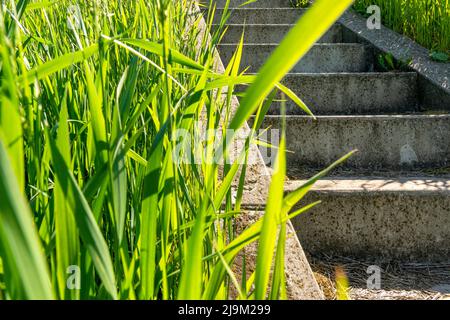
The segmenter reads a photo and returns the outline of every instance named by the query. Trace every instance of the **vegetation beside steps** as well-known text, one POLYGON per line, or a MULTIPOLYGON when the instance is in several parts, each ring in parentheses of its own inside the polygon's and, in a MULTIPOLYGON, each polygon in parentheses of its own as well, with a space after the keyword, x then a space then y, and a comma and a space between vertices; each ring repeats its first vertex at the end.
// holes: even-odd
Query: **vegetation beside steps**
MULTIPOLYGON (((369 7, 375 5, 380 7, 381 11, 381 23, 387 27, 407 36, 423 46, 431 50, 430 56, 434 60, 442 62, 450 62, 450 4, 449 0, 356 0, 353 6, 354 9, 365 16, 369 16, 375 12, 372 11, 368 12, 369 7)), ((310 4, 311 0, 290 0, 292 6, 298 8, 307 8, 310 4)))
POLYGON ((357 0, 354 6, 356 10, 364 14, 367 14, 367 8, 372 5, 379 5, 381 12, 382 24, 398 32, 406 35, 425 47, 434 51, 444 53, 450 56, 450 2, 447 0, 438 0, 434 1, 426 0, 357 0))

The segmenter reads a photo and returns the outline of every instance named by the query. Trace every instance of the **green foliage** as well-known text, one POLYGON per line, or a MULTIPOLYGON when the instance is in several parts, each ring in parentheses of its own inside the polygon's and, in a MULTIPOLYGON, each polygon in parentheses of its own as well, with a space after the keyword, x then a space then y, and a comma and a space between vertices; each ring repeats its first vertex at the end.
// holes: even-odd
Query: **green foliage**
POLYGON ((386 72, 397 71, 408 71, 409 66, 411 62, 411 59, 407 61, 400 61, 395 59, 391 53, 387 53, 385 54, 378 54, 377 57, 377 65, 381 70, 386 72))
POLYGON ((306 8, 310 6, 311 4, 310 0, 290 0, 291 4, 294 8, 306 8))
MULTIPOLYGON (((213 158, 227 158, 231 140, 219 135, 208 136, 208 140, 183 151, 187 157, 199 156, 200 163, 183 163, 174 160, 178 142, 174 137, 178 130, 184 130, 194 137, 200 132, 199 123, 207 129, 240 129, 255 111, 258 115, 254 131, 258 129, 278 88, 308 113, 308 109, 296 95, 278 82, 338 18, 351 1, 322 0, 317 2, 285 39, 257 77, 238 74, 243 43, 223 75, 213 70, 215 47, 224 29, 219 27, 209 42, 200 26, 200 14, 192 11, 193 0, 120 1, 21 1, 7 0, 0 6, 0 89, 0 299, 228 299, 231 286, 239 286, 233 267, 234 258, 248 245, 260 239, 257 270, 238 290, 241 298, 285 298, 284 261, 285 226, 288 220, 317 204, 311 204, 290 215, 294 200, 299 201, 315 181, 316 177, 289 198, 283 199, 284 153, 282 147, 278 157, 278 169, 273 180, 268 207, 275 209, 237 236, 234 231, 235 216, 241 214, 240 201, 244 188, 246 161, 232 163, 222 167, 213 158), (234 85, 250 85, 241 105, 233 116, 230 111, 234 85), (79 267, 80 288, 68 288, 68 269, 79 267), (232 200, 232 184, 239 180, 237 201, 232 200)), ((257 138, 249 137, 238 159, 247 159, 249 147, 257 138)), ((207 21, 211 23, 214 10, 212 6, 207 21)))
POLYGON ((437 51, 432 51, 430 55, 430 58, 435 61, 440 62, 450 62, 450 55, 443 52, 437 51))

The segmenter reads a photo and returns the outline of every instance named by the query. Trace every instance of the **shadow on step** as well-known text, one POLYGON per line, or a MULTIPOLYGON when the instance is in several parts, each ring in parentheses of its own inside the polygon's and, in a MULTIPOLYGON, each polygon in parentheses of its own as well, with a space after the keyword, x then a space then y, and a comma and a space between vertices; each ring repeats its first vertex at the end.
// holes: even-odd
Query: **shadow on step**
POLYGON ((450 261, 446 263, 434 263, 414 262, 404 263, 393 261, 380 260, 376 258, 364 259, 364 260, 349 256, 325 255, 309 255, 308 258, 316 278, 323 291, 327 299, 336 299, 335 276, 336 268, 343 270, 348 278, 350 286, 349 294, 351 299, 360 300, 369 300, 390 299, 397 300, 420 299, 420 300, 427 299, 433 300, 438 299, 448 298, 450 294, 450 261))

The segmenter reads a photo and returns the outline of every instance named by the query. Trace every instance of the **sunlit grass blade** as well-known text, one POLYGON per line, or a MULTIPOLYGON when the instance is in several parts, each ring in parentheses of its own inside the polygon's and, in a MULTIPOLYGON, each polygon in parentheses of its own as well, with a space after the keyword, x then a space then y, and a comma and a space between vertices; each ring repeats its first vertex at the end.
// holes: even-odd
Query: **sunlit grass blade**
MULTIPOLYGON (((77 298, 77 290, 68 290, 67 284, 68 272, 69 266, 79 266, 79 246, 78 233, 74 213, 68 203, 64 191, 65 188, 61 185, 66 181, 61 181, 58 175, 55 179, 54 196, 54 208, 55 224, 57 276, 59 295, 60 299, 73 298, 77 298)), ((60 111, 58 134, 56 144, 61 153, 61 157, 67 167, 71 168, 70 135, 69 137, 68 115, 66 101, 67 97, 65 97, 60 111)))
POLYGON ((154 299, 156 292, 155 286, 156 262, 156 248, 158 212, 159 192, 158 194, 161 171, 161 165, 163 154, 163 140, 164 134, 167 129, 167 124, 160 129, 160 133, 154 140, 147 163, 148 163, 146 170, 144 181, 144 195, 142 205, 142 210, 141 217, 142 221, 141 244, 140 250, 142 263, 141 299, 154 299))
MULTIPOLYGON (((123 39, 123 42, 138 47, 147 51, 155 54, 159 56, 163 56, 164 50, 163 52, 163 47, 161 44, 139 39, 123 39)), ((170 56, 173 61, 174 62, 184 66, 196 69, 203 70, 204 68, 202 65, 179 52, 173 49, 170 49, 170 56)))
POLYGON ((277 241, 276 252, 273 275, 270 294, 269 296, 271 300, 283 300, 287 299, 285 284, 285 257, 286 239, 286 235, 287 229, 286 222, 282 222, 280 227, 278 239, 277 241))
MULTIPOLYGON (((84 61, 98 52, 98 45, 96 44, 82 50, 67 54, 46 62, 38 66, 31 70, 27 74, 27 81, 30 82, 34 81, 35 79, 39 80, 44 78, 54 73, 64 69, 74 64, 84 61)), ((23 79, 19 78, 19 83, 23 81, 23 79)))
MULTIPOLYGON (((0 75, 1 83, 0 88, 1 92, 0 107, 0 133, 4 133, 2 137, 11 159, 13 159, 12 168, 17 180, 20 190, 24 190, 25 186, 24 165, 23 134, 19 104, 19 98, 16 86, 16 79, 9 55, 10 51, 5 41, 3 31, 3 26, 0 26, 0 52, 1 60, 0 75)), ((3 23, 3 19, 0 19, 0 23, 3 23)))
POLYGON ((286 172, 285 143, 284 128, 283 130, 275 163, 274 172, 270 186, 263 222, 260 238, 256 263, 255 280, 255 298, 258 300, 266 299, 272 264, 277 235, 278 226, 282 220, 281 213, 282 205, 282 201, 284 194, 284 185, 286 172))
POLYGON ((38 2, 30 3, 27 5, 26 10, 35 10, 47 8, 62 1, 63 0, 55 0, 51 1, 42 1, 38 2))
POLYGON ((94 265, 100 278, 108 293, 113 299, 117 299, 117 293, 115 276, 111 258, 107 244, 103 236, 92 211, 70 170, 66 165, 62 156, 55 143, 48 139, 50 145, 52 161, 56 174, 61 182, 66 200, 68 204, 72 209, 75 215, 75 218, 79 232, 84 244, 87 248, 94 265))
POLYGON ((336 284, 336 292, 337 300, 350 300, 349 293, 348 294, 349 288, 349 281, 347 276, 343 268, 338 266, 335 270, 336 284))
POLYGON ((33 217, 15 176, 11 161, 3 138, 0 133, 0 193, 2 196, 0 203, 0 255, 3 261, 4 274, 7 291, 12 298, 17 299, 53 299, 54 297, 52 292, 48 270, 45 259, 36 228, 33 222, 33 217))

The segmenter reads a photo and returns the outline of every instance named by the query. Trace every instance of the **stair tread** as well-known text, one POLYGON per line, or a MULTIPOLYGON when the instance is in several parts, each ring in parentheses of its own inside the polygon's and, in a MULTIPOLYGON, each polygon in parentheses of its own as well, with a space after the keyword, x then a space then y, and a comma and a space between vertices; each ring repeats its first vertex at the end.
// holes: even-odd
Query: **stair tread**
MULTIPOLYGON (((268 23, 275 24, 279 22, 290 23, 295 23, 306 11, 305 9, 297 8, 279 7, 274 8, 229 8, 228 11, 231 14, 228 20, 229 23, 240 23, 244 21, 250 23, 268 23)), ((214 23, 219 22, 225 10, 218 8, 215 12, 214 23)))
MULTIPOLYGON (((248 11, 246 12, 253 11, 264 11, 271 10, 269 11, 278 10, 289 11, 306 12, 307 9, 305 8, 284 7, 257 7, 229 7, 228 10, 231 11, 248 11)), ((217 10, 221 10, 221 11, 225 9, 224 7, 221 7, 216 9, 217 12, 217 10)))
MULTIPOLYGON (((238 23, 232 22, 234 23, 226 23, 225 26, 232 26, 237 27, 235 26, 244 27, 259 27, 263 26, 272 27, 292 27, 296 25, 295 23, 282 23, 284 22, 278 23, 238 23)), ((220 26, 220 24, 216 23, 214 23, 210 26, 215 27, 220 26)), ((341 26, 341 24, 337 22, 332 25, 333 26, 341 26)))
MULTIPOLYGON (((388 76, 407 75, 416 76, 417 74, 416 72, 412 71, 387 72, 383 72, 372 71, 368 72, 329 72, 313 73, 291 72, 290 72, 285 75, 290 76, 298 76, 321 77, 325 77, 330 76, 328 77, 337 76, 369 76, 367 75, 376 76, 388 76)), ((247 74, 251 75, 255 75, 258 73, 247 73, 247 74)))
MULTIPOLYGON (((316 72, 312 73, 298 72, 288 72, 285 77, 312 77, 319 78, 330 77, 341 76, 346 77, 344 76, 353 77, 365 77, 369 76, 374 77, 388 77, 405 76, 409 76, 416 77, 418 73, 409 71, 391 72, 386 72, 369 71, 365 72, 316 72)), ((257 73, 253 72, 248 72, 247 75, 257 75, 257 73)))
MULTIPOLYGON (((408 114, 391 114, 369 115, 321 115, 315 116, 317 120, 347 120, 352 119, 359 120, 375 120, 382 121, 391 120, 406 119, 410 120, 415 119, 421 120, 432 119, 450 119, 450 112, 444 113, 440 113, 436 112, 435 114, 414 113, 408 114)), ((290 120, 295 119, 311 119, 311 121, 314 121, 312 117, 308 115, 286 115, 285 117, 290 120)), ((267 118, 278 119, 284 117, 281 115, 266 115, 267 118)))
MULTIPOLYGON (((342 42, 344 43, 316 43, 312 46, 321 47, 367 47, 366 45, 358 43, 346 43, 342 42)), ((274 47, 274 48, 279 46, 279 44, 277 43, 244 43, 243 46, 257 46, 266 47, 270 46, 274 47)), ((237 46, 240 44, 238 43, 221 43, 217 46, 237 46)))
MULTIPOLYGON (((245 4, 244 8, 266 8, 279 7, 292 8, 292 5, 289 0, 259 0, 251 2, 247 0, 230 0, 229 3, 229 8, 238 8, 245 4)), ((213 2, 217 4, 217 6, 223 8, 227 0, 217 0, 211 1, 205 0, 201 0, 200 3, 203 4, 208 4, 209 2, 213 2)))
MULTIPOLYGON (((280 22, 282 23, 227 23, 224 25, 229 26, 244 26, 248 27, 257 26, 269 26, 267 27, 273 26, 273 27, 277 26, 292 27, 296 25, 295 23, 284 23, 280 22)), ((212 26, 212 27, 216 27, 221 25, 217 23, 213 23, 212 26)), ((334 25, 340 25, 339 23, 335 23, 334 25)))
MULTIPOLYGON (((313 190, 318 191, 343 192, 418 192, 422 191, 439 192, 445 192, 450 194, 450 176, 444 177, 420 176, 386 177, 358 176, 356 177, 348 176, 337 177, 320 180, 314 185, 313 190)), ((308 180, 292 180, 285 183, 286 191, 291 191, 297 189, 308 180)))
MULTIPOLYGON (((258 0, 260 1, 249 2, 245 0, 241 0, 239 5, 234 4, 238 1, 230 1, 229 4, 229 9, 250 8, 272 9, 279 8, 293 8, 289 1, 264 1, 258 0), (246 4, 243 6, 241 5, 246 4), (264 5, 264 7, 261 6, 264 5)), ((218 9, 222 9, 225 7, 223 7, 225 0, 221 1, 215 1, 219 7, 218 8, 218 9)), ((200 1, 200 3, 208 3, 208 1, 200 1)))

